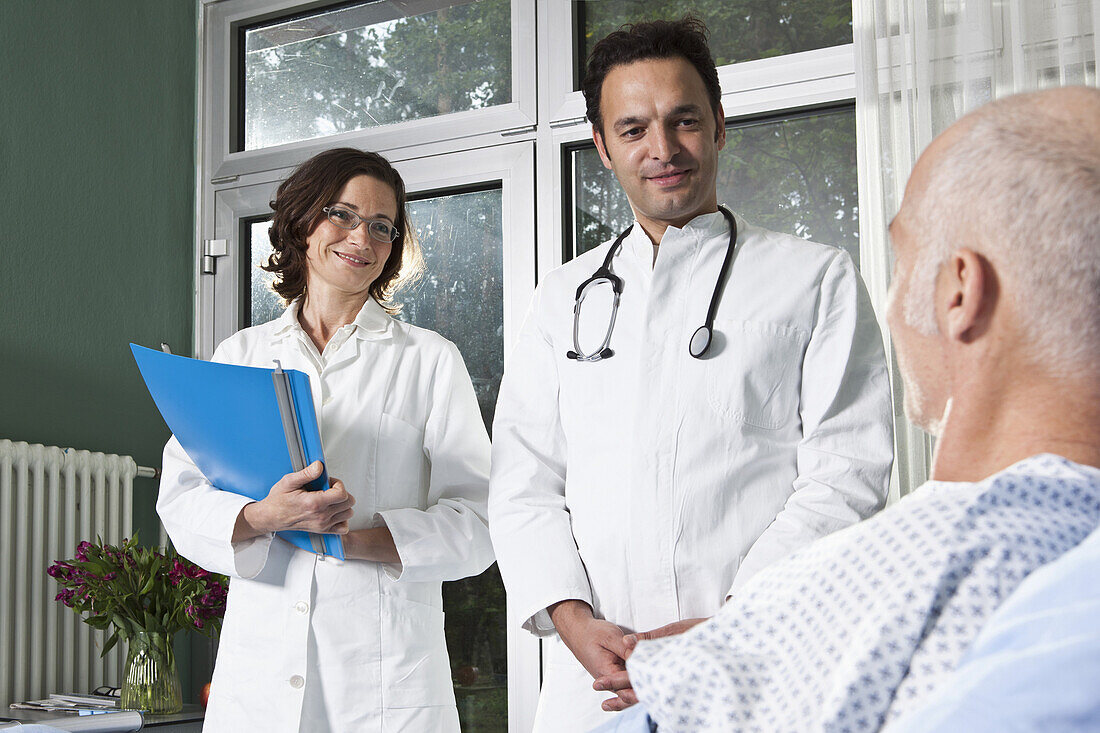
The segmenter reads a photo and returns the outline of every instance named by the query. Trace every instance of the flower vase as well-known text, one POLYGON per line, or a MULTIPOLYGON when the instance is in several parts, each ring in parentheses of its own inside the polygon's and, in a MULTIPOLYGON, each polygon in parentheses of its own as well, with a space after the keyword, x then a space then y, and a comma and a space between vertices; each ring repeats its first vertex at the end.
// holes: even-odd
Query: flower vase
POLYGON ((178 712, 183 708, 179 674, 176 667, 171 637, 163 633, 139 631, 130 636, 121 691, 120 707, 124 709, 141 710, 153 714, 165 714, 178 712))

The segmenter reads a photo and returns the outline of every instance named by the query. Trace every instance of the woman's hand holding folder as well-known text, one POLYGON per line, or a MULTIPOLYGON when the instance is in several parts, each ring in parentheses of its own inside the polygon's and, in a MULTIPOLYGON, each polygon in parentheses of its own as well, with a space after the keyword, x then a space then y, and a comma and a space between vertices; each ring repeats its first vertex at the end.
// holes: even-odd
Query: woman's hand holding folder
POLYGON ((349 528, 348 522, 353 514, 354 497, 346 491, 342 481, 329 477, 330 489, 323 491, 311 491, 304 487, 322 474, 323 464, 317 460, 300 471, 286 474, 274 485, 263 500, 246 504, 238 516, 231 541, 239 542, 273 532, 285 530, 298 530, 316 533, 346 535, 349 528))

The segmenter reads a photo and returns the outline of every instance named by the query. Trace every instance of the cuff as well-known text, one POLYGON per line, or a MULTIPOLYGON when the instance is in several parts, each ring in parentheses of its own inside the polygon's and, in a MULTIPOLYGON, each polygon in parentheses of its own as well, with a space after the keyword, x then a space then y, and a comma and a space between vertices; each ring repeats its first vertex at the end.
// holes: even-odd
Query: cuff
POLYGON ((274 537, 273 533, 266 534, 236 543, 231 543, 233 554, 232 560, 236 574, 245 579, 255 578, 263 569, 266 563, 271 543, 274 537))
POLYGON ((393 581, 399 581, 404 574, 405 568, 408 564, 409 559, 404 549, 407 543, 400 541, 393 528, 386 520, 383 513, 375 513, 371 527, 375 528, 384 526, 388 528, 392 537, 393 537, 396 550, 399 556, 399 562, 395 563, 379 563, 387 577, 393 581))
POLYGON ((234 574, 244 579, 255 578, 264 568, 274 533, 269 533, 238 542, 232 542, 232 536, 238 518, 246 505, 255 502, 251 498, 227 492, 219 492, 218 496, 229 505, 237 504, 237 511, 224 513, 231 519, 228 527, 222 528, 222 535, 226 538, 232 554, 231 559, 234 574))

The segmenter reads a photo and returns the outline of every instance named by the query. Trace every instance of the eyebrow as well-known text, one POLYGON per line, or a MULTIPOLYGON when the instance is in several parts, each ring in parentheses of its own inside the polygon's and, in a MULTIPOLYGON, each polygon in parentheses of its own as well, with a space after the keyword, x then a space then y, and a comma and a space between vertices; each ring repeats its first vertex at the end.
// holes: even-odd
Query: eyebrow
MULTIPOLYGON (((384 219, 388 221, 392 224, 394 220, 387 214, 380 212, 368 217, 360 214, 361 218, 368 219, 384 219)), ((359 209, 356 205, 342 201, 337 201, 332 205, 339 205, 353 210, 357 213, 359 213, 359 209)))
MULTIPOLYGON (((685 103, 674 108, 666 117, 675 117, 684 114, 690 114, 702 116, 703 110, 698 104, 692 103, 685 103)), ((621 129, 625 127, 632 127, 636 125, 644 125, 647 119, 639 116, 628 116, 616 120, 612 126, 615 129, 621 129)))

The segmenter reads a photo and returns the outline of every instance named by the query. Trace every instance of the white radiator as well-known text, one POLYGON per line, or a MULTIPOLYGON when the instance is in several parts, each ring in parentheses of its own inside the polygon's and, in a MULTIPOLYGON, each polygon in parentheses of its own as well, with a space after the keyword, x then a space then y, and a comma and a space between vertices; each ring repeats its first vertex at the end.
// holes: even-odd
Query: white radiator
POLYGON ((43 698, 50 692, 88 692, 101 685, 119 686, 126 644, 119 644, 105 657, 98 656, 108 634, 87 627, 72 610, 53 600, 60 587, 45 571, 53 561, 74 557, 76 546, 82 540, 94 541, 98 536, 113 544, 132 535, 133 480, 139 469, 131 457, 0 440, 0 702, 43 698))

